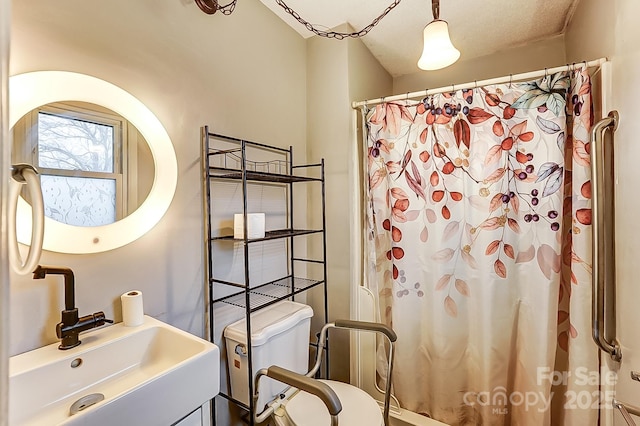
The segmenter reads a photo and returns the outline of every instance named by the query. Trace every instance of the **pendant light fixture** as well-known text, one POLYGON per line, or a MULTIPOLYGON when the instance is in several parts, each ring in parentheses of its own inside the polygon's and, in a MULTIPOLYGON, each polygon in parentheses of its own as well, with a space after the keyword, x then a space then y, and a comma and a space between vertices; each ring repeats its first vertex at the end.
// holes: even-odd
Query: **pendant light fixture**
MULTIPOLYGON (((423 29, 423 37, 424 45, 422 54, 418 62, 418 67, 424 70, 435 70, 447 67, 457 61, 461 53, 454 47, 450 40, 447 22, 439 19, 440 0, 432 0, 432 8, 433 20, 423 29)), ((385 10, 373 20, 370 24, 358 31, 342 32, 317 28, 311 23, 303 18, 294 10, 286 4, 284 0, 274 0, 286 13, 290 15, 309 30, 318 36, 341 40, 347 38, 359 38, 365 36, 374 27, 402 1, 400 0, 392 0, 385 10)), ((225 15, 230 15, 234 10, 238 0, 228 0, 228 4, 220 4, 218 0, 194 0, 198 7, 207 14, 214 14, 218 11, 225 15)))
POLYGON ((439 0, 432 0, 432 5, 433 21, 426 25, 423 31, 424 46, 422 54, 418 62, 418 68, 425 70, 435 70, 444 68, 456 62, 460 56, 460 51, 455 48, 450 39, 447 21, 439 20, 439 0))

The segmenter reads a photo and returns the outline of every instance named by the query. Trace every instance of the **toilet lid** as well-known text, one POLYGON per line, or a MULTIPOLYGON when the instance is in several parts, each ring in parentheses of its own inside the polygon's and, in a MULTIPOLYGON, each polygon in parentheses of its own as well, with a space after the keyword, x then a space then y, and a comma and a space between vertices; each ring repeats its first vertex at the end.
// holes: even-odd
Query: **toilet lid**
MULTIPOLYGON (((377 402, 372 397, 362 390, 354 386, 340 382, 328 380, 320 380, 332 388, 336 393, 342 405, 342 410, 339 414, 338 419, 339 426, 374 426, 383 425, 383 416, 377 402)), ((330 415, 325 405, 319 398, 304 391, 300 391, 286 403, 285 409, 288 417, 296 426, 330 426, 330 415)))

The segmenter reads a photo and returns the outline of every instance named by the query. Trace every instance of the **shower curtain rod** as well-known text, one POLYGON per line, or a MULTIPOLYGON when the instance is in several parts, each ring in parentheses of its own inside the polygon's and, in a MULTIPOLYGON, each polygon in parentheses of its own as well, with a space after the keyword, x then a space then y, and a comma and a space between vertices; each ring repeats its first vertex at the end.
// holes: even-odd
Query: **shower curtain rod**
POLYGON ((586 64, 587 68, 598 67, 609 60, 605 57, 587 62, 586 61, 553 68, 546 68, 541 70, 518 74, 460 84, 451 85, 434 89, 429 89, 410 93, 379 98, 352 103, 352 108, 356 109, 365 106, 378 104, 391 101, 402 100, 442 93, 451 92, 462 89, 474 88, 483 86, 530 79, 568 70, 572 69, 576 66, 582 64, 586 64))

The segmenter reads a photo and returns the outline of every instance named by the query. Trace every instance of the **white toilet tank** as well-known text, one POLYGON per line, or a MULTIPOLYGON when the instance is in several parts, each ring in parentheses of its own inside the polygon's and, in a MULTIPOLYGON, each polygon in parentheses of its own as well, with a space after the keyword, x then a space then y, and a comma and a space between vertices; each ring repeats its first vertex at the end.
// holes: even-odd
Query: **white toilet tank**
MULTIPOLYGON (((310 319, 313 315, 313 311, 310 306, 292 301, 282 301, 251 314, 251 337, 253 369, 253 378, 259 369, 276 365, 304 375, 308 372, 310 319)), ((248 361, 246 352, 246 320, 242 319, 226 327, 224 331, 231 389, 231 396, 249 406, 248 377, 248 361)), ((260 379, 260 394, 256 408, 258 412, 262 411, 265 404, 272 400, 288 386, 266 377, 260 379)))

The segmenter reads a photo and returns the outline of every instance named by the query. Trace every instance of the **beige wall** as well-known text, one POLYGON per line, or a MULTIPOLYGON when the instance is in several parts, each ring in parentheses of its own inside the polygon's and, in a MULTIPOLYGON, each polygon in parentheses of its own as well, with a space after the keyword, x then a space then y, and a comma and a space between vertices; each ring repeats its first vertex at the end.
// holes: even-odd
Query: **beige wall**
MULTIPOLYGON (((13 22, 11 74, 40 70, 68 70, 92 75, 114 83, 134 95, 153 111, 168 131, 176 150, 179 177, 176 194, 167 214, 154 229, 137 241, 119 249, 96 255, 66 255, 46 252, 40 263, 70 266, 76 273, 76 302, 81 315, 103 310, 108 317, 120 320, 119 295, 135 287, 143 292, 146 313, 198 335, 203 335, 203 251, 200 162, 200 126, 209 125, 214 132, 285 147, 292 145, 298 162, 306 161, 306 44, 301 37, 257 1, 241 1, 232 16, 204 15, 192 1, 114 0, 105 2, 32 0, 13 2, 13 22)), ((63 286, 58 276, 35 281, 28 277, 11 276, 11 355, 56 341, 54 330, 63 305, 63 286)))
MULTIPOLYGON (((350 237, 357 231, 351 229, 349 210, 354 195, 349 192, 350 166, 350 150, 354 148, 351 101, 382 96, 391 90, 391 77, 371 55, 360 40, 349 40, 345 42, 316 37, 307 40, 308 97, 308 155, 310 159, 325 158, 326 166, 327 259, 329 267, 328 274, 329 300, 329 320, 350 317, 350 294, 351 290, 350 273, 350 237)), ((331 338, 331 367, 332 377, 341 380, 349 380, 349 356, 348 335, 340 333, 331 338)), ((321 300, 315 292, 312 304, 317 310, 321 300)), ((313 216, 316 209, 313 205, 308 215, 313 216)), ((341 26, 338 30, 346 30, 348 26, 341 26)))
POLYGON ((565 54, 564 37, 560 35, 496 53, 487 56, 465 60, 465 52, 463 52, 460 60, 447 68, 440 70, 427 72, 418 70, 414 73, 399 77, 394 79, 393 94, 400 94, 415 91, 438 88, 460 83, 464 83, 542 69, 566 64, 565 54))
POLYGON ((615 23, 616 19, 614 11, 616 3, 623 3, 617 0, 606 2, 595 0, 581 0, 565 33, 565 44, 567 60, 573 62, 599 58, 612 55, 615 51, 616 37, 615 23))
MULTIPOLYGON (((640 298, 637 266, 640 255, 640 245, 638 238, 640 230, 637 220, 639 205, 637 191, 640 180, 640 169, 636 163, 640 155, 640 147, 637 136, 640 132, 640 121, 636 118, 637 102, 640 97, 640 28, 637 19, 640 14, 640 3, 636 0, 615 0, 604 2, 600 0, 582 0, 566 35, 567 58, 571 61, 580 61, 597 57, 606 56, 612 61, 611 104, 608 109, 617 109, 620 115, 619 126, 615 134, 614 160, 616 172, 615 179, 616 184, 615 195, 616 209, 615 224, 616 232, 615 249, 616 253, 617 337, 621 344, 623 357, 616 387, 616 398, 636 406, 640 405, 639 384, 630 378, 630 370, 640 370, 640 342, 638 338, 638 325, 640 318, 637 302, 640 298)), ((626 424, 616 411, 616 425, 626 424)))
MULTIPOLYGON (((0 116, 0 424, 8 424, 8 380, 9 332, 8 322, 10 317, 9 290, 10 282, 8 254, 8 243, 6 235, 9 226, 7 217, 8 207, 7 203, 10 159, 10 146, 8 136, 8 113, 4 108, 0 116)), ((8 84, 8 69, 10 28, 10 0, 0 0, 0 105, 6 105, 8 100, 6 91, 8 84)))
MULTIPOLYGON (((308 158, 313 160, 325 158, 326 212, 326 231, 327 235, 326 250, 329 321, 349 314, 348 303, 345 311, 345 294, 348 295, 349 285, 345 278, 349 276, 345 269, 343 253, 348 252, 348 239, 345 246, 344 222, 339 213, 341 197, 347 201, 347 193, 342 197, 335 192, 341 188, 340 179, 344 177, 345 152, 339 146, 345 147, 348 142, 349 120, 347 65, 347 44, 317 37, 313 37, 307 40, 307 122, 308 158)), ((339 335, 331 343, 330 362, 332 373, 349 370, 344 365, 344 357, 348 357, 348 344, 339 335)), ((314 187, 310 192, 312 204, 308 213, 313 227, 321 226, 320 219, 314 212, 320 212, 318 187, 314 187)), ((324 300, 319 291, 313 291, 308 300, 315 312, 322 312, 324 300)), ((308 251, 315 258, 321 258, 320 246, 312 244, 308 251)), ((325 320, 315 317, 312 326, 314 331, 318 332, 325 320)))

